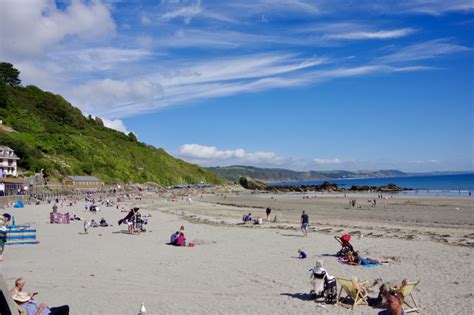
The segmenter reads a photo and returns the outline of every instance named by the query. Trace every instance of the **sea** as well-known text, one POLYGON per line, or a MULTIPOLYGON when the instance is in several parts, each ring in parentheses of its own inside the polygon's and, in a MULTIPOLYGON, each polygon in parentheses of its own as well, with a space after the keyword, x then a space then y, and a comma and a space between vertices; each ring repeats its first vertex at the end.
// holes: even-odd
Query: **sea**
POLYGON ((337 184, 341 188, 349 189, 353 185, 382 186, 392 183, 397 185, 402 188, 413 189, 400 192, 396 194, 417 195, 452 196, 469 196, 474 195, 474 173, 463 173, 465 174, 442 175, 409 176, 397 177, 371 178, 336 179, 332 180, 305 181, 295 182, 281 182, 271 183, 270 185, 282 186, 283 185, 299 186, 306 185, 319 185, 326 181, 337 184))

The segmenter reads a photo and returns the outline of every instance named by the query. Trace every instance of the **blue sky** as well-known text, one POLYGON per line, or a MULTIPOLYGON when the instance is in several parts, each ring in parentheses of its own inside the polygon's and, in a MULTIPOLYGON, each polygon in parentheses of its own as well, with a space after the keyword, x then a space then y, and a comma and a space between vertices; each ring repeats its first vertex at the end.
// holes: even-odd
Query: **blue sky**
POLYGON ((101 117, 107 126, 126 132, 134 131, 141 141, 163 148, 175 156, 205 166, 238 164, 306 170, 346 169, 356 170, 397 168, 406 171, 473 170, 474 78, 474 4, 472 0, 352 1, 323 0, 165 1, 145 1, 97 0, 93 1, 5 0, 0 3, 1 60, 11 62, 20 69, 24 84, 33 84, 64 96, 85 113, 101 117))

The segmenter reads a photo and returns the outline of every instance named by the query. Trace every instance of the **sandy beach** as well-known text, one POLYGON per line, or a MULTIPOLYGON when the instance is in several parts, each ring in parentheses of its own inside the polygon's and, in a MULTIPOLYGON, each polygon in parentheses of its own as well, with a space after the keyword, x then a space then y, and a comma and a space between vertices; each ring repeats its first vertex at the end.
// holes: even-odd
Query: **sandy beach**
MULTIPOLYGON (((143 301, 149 314, 217 313, 286 314, 290 313, 375 314, 380 310, 367 306, 359 306, 353 311, 332 305, 320 305, 308 299, 310 270, 316 259, 323 259, 329 274, 344 278, 355 276, 363 280, 400 281, 404 278, 421 281, 414 292, 423 314, 471 314, 474 308, 472 251, 474 246, 474 219, 472 198, 399 196, 378 201, 376 207, 371 207, 366 200, 378 197, 373 194, 357 194, 344 196, 340 194, 255 194, 230 187, 210 193, 193 192, 193 203, 188 204, 185 197, 176 196, 172 202, 169 194, 146 196, 142 199, 120 203, 120 207, 140 206, 143 214, 151 214, 146 232, 139 235, 127 235, 125 225, 118 226, 116 221, 126 215, 113 207, 102 206, 100 213, 94 214, 84 210, 84 202, 78 202, 75 206, 59 208, 60 212, 75 212, 87 220, 105 218, 114 226, 92 228, 85 236, 81 220, 67 225, 49 224, 50 204, 29 205, 21 209, 8 208, 7 212, 14 214, 18 223, 34 223, 38 230, 37 237, 40 243, 36 245, 7 247, 0 266, 2 274, 10 287, 19 275, 27 279, 25 290, 40 292, 36 299, 51 306, 70 304, 72 314, 137 314, 143 301), (364 255, 395 258, 395 263, 370 268, 340 264, 333 255, 341 248, 333 236, 351 232, 353 236, 352 244, 364 255), (167 245, 169 236, 184 224, 187 239, 197 244, 194 248, 179 248, 167 245), (265 222, 260 226, 240 224, 243 213, 252 212, 253 217, 265 217, 265 207, 272 207, 272 217, 278 215, 278 222, 265 222), (302 209, 310 215, 311 232, 308 238, 303 238, 298 223, 302 209), (303 248, 309 254, 305 260, 296 258, 298 248, 303 248), (349 200, 356 198, 361 208, 350 208, 349 200)), ((371 296, 375 297, 379 291, 377 286, 371 296)), ((174 193, 185 195, 185 190, 174 193)))

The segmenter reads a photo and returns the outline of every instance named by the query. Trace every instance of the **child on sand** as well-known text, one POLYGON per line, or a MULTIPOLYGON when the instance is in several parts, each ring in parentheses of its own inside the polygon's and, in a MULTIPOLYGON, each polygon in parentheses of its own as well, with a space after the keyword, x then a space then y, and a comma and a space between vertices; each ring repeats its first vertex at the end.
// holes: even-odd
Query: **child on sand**
POLYGON ((300 259, 304 259, 307 258, 307 254, 302 250, 304 249, 298 249, 299 257, 300 259))
POLYGON ((175 245, 175 246, 179 246, 182 247, 186 246, 186 239, 183 232, 179 232, 179 234, 176 240, 175 245))

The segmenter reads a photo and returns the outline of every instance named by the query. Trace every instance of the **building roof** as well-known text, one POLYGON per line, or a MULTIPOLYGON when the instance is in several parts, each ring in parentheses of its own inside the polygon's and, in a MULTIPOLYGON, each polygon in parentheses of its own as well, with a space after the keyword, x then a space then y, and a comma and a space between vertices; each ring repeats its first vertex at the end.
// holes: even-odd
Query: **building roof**
POLYGON ((68 178, 74 181, 79 182, 103 182, 100 179, 94 176, 68 176, 68 178))
POLYGON ((15 154, 13 149, 12 149, 7 146, 0 146, 0 157, 3 157, 11 159, 19 159, 17 155, 15 154), (9 153, 10 151, 11 153, 11 154, 9 153))

